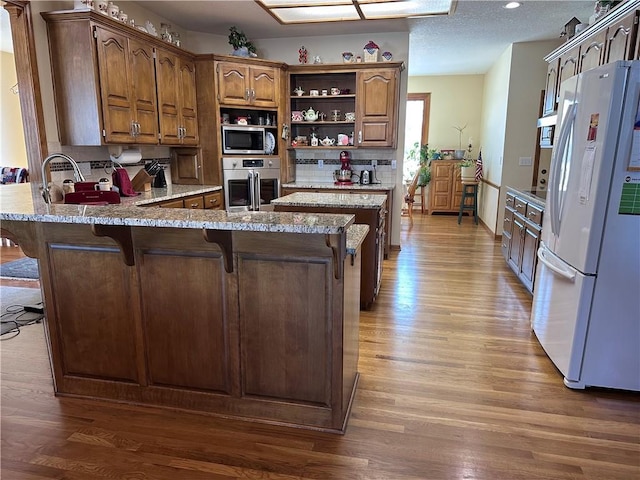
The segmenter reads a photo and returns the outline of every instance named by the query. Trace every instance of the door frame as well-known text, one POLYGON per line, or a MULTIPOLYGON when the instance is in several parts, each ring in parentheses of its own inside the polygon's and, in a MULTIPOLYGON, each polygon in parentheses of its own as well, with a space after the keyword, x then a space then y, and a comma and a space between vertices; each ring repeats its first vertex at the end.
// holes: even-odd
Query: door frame
POLYGON ((2 7, 9 13, 20 102, 30 181, 35 182, 41 182, 41 165, 48 152, 39 76, 37 65, 34 35, 30 1, 6 0, 6 4, 2 7))

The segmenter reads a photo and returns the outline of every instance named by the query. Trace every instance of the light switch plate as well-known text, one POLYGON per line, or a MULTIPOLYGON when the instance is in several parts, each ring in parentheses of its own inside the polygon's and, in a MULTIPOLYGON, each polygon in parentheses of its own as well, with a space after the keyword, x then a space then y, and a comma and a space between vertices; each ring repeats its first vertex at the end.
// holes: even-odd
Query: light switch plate
POLYGON ((522 166, 528 166, 532 165, 532 157, 519 157, 519 165, 522 166))
POLYGON ((391 162, 391 166, 392 170, 395 170, 397 167, 397 162, 396 160, 392 160, 391 162))

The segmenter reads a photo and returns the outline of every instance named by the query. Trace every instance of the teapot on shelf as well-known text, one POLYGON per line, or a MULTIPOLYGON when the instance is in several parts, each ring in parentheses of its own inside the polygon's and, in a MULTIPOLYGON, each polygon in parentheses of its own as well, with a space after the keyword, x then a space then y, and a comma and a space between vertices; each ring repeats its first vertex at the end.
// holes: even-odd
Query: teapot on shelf
POLYGON ((323 139, 320 140, 321 145, 326 146, 331 146, 335 144, 335 139, 331 138, 328 137, 328 136, 323 139))
POLYGON ((303 111, 303 116, 305 121, 316 121, 318 118, 318 112, 316 112, 311 108, 310 107, 307 111, 303 111))

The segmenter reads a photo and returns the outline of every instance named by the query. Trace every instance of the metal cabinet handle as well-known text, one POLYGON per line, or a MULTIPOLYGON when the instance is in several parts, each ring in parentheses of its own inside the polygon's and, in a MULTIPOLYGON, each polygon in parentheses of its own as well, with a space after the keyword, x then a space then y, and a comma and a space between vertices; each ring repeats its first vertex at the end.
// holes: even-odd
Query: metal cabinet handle
POLYGON ((250 98, 250 90, 247 88, 245 91, 245 100, 249 100, 250 98))
POLYGON ((358 134, 358 143, 362 143, 362 131, 359 131, 358 134))
POLYGON ((511 219, 506 217, 505 216, 504 221, 505 223, 510 222, 511 222, 511 219))
POLYGON ((196 203, 192 203, 194 204, 191 204, 191 208, 197 208, 200 206, 196 203))

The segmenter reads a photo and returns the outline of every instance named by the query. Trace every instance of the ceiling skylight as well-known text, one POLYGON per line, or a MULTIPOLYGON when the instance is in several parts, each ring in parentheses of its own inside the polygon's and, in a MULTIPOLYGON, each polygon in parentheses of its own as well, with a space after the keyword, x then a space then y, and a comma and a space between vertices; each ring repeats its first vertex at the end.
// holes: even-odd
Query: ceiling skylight
POLYGON ((453 13, 456 0, 254 0, 282 24, 310 23, 358 20, 367 20, 395 18, 420 17, 434 15, 448 15, 453 13))

